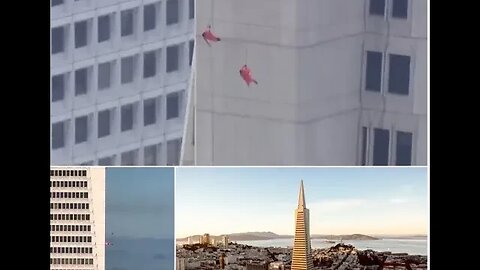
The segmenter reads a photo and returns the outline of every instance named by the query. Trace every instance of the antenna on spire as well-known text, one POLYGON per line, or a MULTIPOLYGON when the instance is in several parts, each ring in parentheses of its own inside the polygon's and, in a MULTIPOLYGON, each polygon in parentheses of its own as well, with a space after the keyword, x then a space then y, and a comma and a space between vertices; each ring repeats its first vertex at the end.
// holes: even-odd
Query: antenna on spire
POLYGON ((303 178, 301 181, 299 194, 298 207, 299 208, 306 208, 305 198, 304 191, 303 178))

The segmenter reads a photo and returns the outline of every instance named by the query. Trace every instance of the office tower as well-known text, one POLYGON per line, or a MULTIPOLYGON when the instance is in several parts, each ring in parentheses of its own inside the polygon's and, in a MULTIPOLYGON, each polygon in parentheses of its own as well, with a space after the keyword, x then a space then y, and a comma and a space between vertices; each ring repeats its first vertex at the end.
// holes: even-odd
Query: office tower
POLYGON ((188 237, 188 244, 191 245, 193 244, 193 240, 192 237, 188 237))
POLYGON ((310 234, 309 225, 309 211, 306 207, 304 191, 303 180, 301 182, 297 209, 295 211, 295 230, 294 243, 292 257, 292 261, 291 270, 313 270, 313 260, 311 250, 310 234))
POLYGON ((227 247, 229 243, 229 239, 227 235, 223 235, 222 237, 222 241, 224 246, 227 247))
POLYGON ((105 270, 105 168, 63 167, 51 167, 50 190, 50 269, 86 269, 105 270))
POLYGON ((211 241, 210 239, 210 235, 207 233, 206 232, 203 236, 202 240, 202 244, 204 244, 209 245, 211 241))
POLYGON ((196 165, 426 165, 427 159, 427 0, 308 0, 298 1, 284 0, 261 2, 254 0, 207 0, 197 7, 196 19, 197 39, 196 48, 195 125, 190 125, 187 134, 195 134, 195 141, 190 141, 185 150, 196 165), (209 24, 221 40, 210 47, 203 40, 200 35, 209 24), (247 64, 258 83, 247 86, 239 74, 240 67, 247 64))
POLYGON ((184 119, 191 60, 193 49, 194 0, 51 0, 51 163, 57 165, 155 165, 178 164, 184 127, 184 119))

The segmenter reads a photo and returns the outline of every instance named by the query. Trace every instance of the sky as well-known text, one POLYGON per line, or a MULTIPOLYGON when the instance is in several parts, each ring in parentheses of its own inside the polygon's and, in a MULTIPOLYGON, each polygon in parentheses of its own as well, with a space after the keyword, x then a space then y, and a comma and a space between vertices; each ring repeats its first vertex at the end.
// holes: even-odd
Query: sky
POLYGON ((294 231, 294 211, 297 206, 300 180, 304 180, 306 204, 310 212, 310 234, 351 234, 358 233, 371 235, 390 234, 427 234, 428 219, 427 198, 427 169, 418 167, 380 168, 353 167, 349 168, 294 168, 290 167, 264 168, 189 168, 183 167, 176 170, 176 206, 175 213, 177 238, 197 234, 209 233, 214 235, 254 231, 271 231, 275 233, 293 235, 294 231))
POLYGON ((174 233, 174 168, 125 168, 111 167, 106 169, 106 233, 107 237, 113 235, 119 237, 145 238, 168 239, 173 239, 174 233))

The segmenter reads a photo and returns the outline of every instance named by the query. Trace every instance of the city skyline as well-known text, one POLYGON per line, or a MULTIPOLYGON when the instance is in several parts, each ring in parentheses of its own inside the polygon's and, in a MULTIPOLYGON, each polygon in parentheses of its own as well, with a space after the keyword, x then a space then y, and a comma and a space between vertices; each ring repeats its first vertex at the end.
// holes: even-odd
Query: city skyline
POLYGON ((180 238, 207 232, 213 235, 259 231, 270 231, 283 235, 292 235, 294 221, 291 217, 291 208, 295 208, 299 181, 304 180, 305 189, 309 190, 309 209, 313 218, 310 222, 311 234, 352 234, 357 233, 371 235, 426 235, 428 227, 427 190, 427 169, 418 167, 404 168, 278 168, 177 168, 176 173, 176 237, 180 238))

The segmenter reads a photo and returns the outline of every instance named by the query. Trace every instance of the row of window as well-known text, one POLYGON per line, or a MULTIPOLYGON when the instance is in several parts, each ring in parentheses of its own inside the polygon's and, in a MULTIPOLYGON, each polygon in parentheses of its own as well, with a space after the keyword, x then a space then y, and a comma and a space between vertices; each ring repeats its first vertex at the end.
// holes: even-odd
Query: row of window
POLYGON ((50 203, 50 209, 89 209, 89 203, 50 203))
MULTIPOLYGON (((126 132, 132 130, 139 125, 137 116, 139 108, 139 102, 134 102, 120 107, 120 132, 126 132)), ((102 138, 111 135, 113 130, 113 122, 118 111, 115 107, 97 112, 97 131, 96 138, 102 138)), ((75 127, 74 134, 74 139, 75 145, 89 141, 89 136, 95 136, 93 133, 92 121, 88 121, 92 118, 92 115, 86 115, 75 118, 74 123, 75 127)), ((153 125, 159 122, 158 116, 161 112, 160 107, 161 101, 160 97, 143 100, 143 126, 148 126, 153 125)), ((183 100, 184 91, 171 93, 166 96, 166 120, 174 119, 180 117, 180 111, 183 100)), ((67 121, 52 123, 52 149, 56 149, 65 147, 65 134, 67 131, 67 121)))
MULTIPOLYGON (((401 95, 409 95, 410 73, 410 56, 394 54, 389 54, 388 69, 388 92, 391 93, 401 95)), ((374 51, 366 51, 366 81, 365 90, 369 91, 378 92, 382 92, 383 58, 383 53, 374 51)))
MULTIPOLYGON (((370 139, 370 129, 366 127, 362 127, 362 156, 361 165, 367 165, 370 163, 375 166, 386 166, 390 164, 391 148, 390 144, 391 138, 390 131, 386 129, 373 128, 373 140, 370 139), (368 163, 369 157, 369 153, 368 149, 372 149, 372 161, 368 163), (373 143, 372 147, 369 146, 373 143)), ((400 166, 410 166, 412 163, 412 145, 413 135, 411 132, 395 131, 395 138, 396 142, 395 149, 395 165, 400 166)))
POLYGON ((93 248, 85 247, 50 247, 50 253, 69 254, 92 254, 93 252, 93 248))
MULTIPOLYGON (((121 85, 129 84, 134 82, 140 74, 140 54, 133 55, 124 57, 119 60, 115 60, 99 63, 97 67, 97 90, 104 91, 112 88, 114 82, 114 78, 118 77, 121 85), (119 75, 116 75, 116 67, 119 61, 120 66, 119 75)), ((74 89, 73 93, 76 97, 86 95, 92 90, 93 66, 89 66, 73 70, 74 89)), ((161 59, 161 48, 143 53, 141 58, 143 62, 143 74, 140 76, 145 79, 154 77, 160 74, 159 69, 161 59)), ((51 81, 52 91, 51 98, 52 102, 56 102, 63 101, 69 88, 70 72, 59 74, 52 76, 51 81)), ((178 71, 180 67, 180 61, 182 44, 168 46, 166 49, 166 73, 178 71)), ((193 54, 194 42, 190 41, 189 49, 190 65, 192 60, 193 54)))
MULTIPOLYGON (((81 48, 93 43, 91 39, 92 36, 94 19, 88 19, 73 23, 74 33, 74 48, 81 48)), ((113 37, 117 13, 113 13, 100 16, 96 19, 97 28, 96 39, 97 43, 109 42, 113 37)), ((120 37, 129 37, 136 34, 136 27, 138 24, 140 7, 131 9, 120 11, 120 37)), ((158 28, 160 24, 160 2, 157 2, 143 6, 143 31, 145 32, 154 30, 158 28)), ((64 25, 57 27, 51 29, 51 46, 52 54, 65 53, 68 35, 68 25, 64 25)), ((165 22, 167 26, 179 23, 180 12, 178 0, 167 0, 166 7, 167 8, 165 22)), ((191 20, 194 16, 194 1, 190 0, 189 14, 191 20)))
POLYGON ((88 192, 50 192, 50 198, 63 198, 67 199, 74 198, 88 198, 88 192))
POLYGON ((87 171, 85 170, 50 170, 50 176, 87 176, 87 171))
POLYGON ((78 232, 90 232, 91 230, 91 225, 50 225, 50 231, 57 231, 62 232, 66 231, 71 232, 69 231, 78 232))
POLYGON ((50 181, 50 187, 62 187, 60 188, 67 187, 88 187, 87 181, 50 181))
MULTIPOLYGON (((408 1, 410 0, 391 0, 392 2, 391 9, 391 13, 387 15, 394 17, 393 18, 403 19, 407 19, 408 17, 408 1)), ((387 0, 370 0, 369 11, 369 15, 374 15, 385 16, 385 12, 387 5, 387 0)))
POLYGON ((89 221, 90 219, 90 214, 50 214, 50 220, 61 220, 84 221, 89 221))
POLYGON ((87 243, 91 243, 92 241, 92 236, 51 236, 51 242, 54 243, 71 243, 69 242, 76 243, 80 243, 84 242, 87 243))
POLYGON ((74 265, 93 265, 93 259, 81 258, 50 258, 50 264, 61 264, 65 265, 67 264, 74 265))

